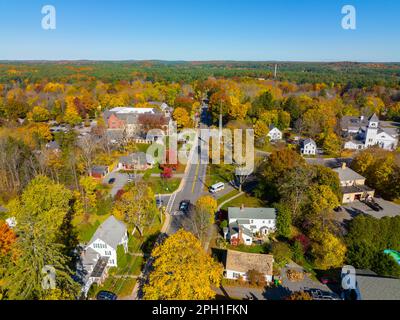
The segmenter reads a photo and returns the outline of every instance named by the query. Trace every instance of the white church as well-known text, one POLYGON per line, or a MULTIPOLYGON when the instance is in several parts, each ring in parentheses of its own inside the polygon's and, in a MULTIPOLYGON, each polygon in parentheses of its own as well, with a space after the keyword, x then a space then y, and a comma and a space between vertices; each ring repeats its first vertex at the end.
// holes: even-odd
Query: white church
POLYGON ((398 135, 397 128, 383 127, 380 125, 380 121, 376 114, 373 114, 368 120, 364 117, 343 117, 342 122, 342 128, 344 135, 347 140, 344 146, 345 149, 360 150, 375 146, 379 147, 386 150, 396 150, 398 143, 398 135))

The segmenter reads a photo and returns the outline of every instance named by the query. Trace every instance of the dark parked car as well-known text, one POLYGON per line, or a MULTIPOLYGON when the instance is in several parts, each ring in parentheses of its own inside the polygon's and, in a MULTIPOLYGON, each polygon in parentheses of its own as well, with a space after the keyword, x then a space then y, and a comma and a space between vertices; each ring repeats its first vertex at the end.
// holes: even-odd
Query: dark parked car
POLYGON ((111 292, 107 291, 101 291, 97 294, 96 299, 99 300, 117 300, 117 295, 111 292))
POLYGON ((336 208, 333 210, 336 212, 343 212, 343 208, 340 206, 336 208))
POLYGON ((161 208, 164 204, 164 201, 160 199, 157 198, 156 200, 156 204, 157 208, 161 208))
POLYGON ((369 199, 362 202, 366 203, 365 204, 375 211, 378 212, 384 209, 372 199, 369 199))
POLYGON ((108 183, 110 184, 114 184, 116 180, 115 178, 110 178, 112 179, 109 179, 108 183))
POLYGON ((190 205, 190 201, 189 200, 185 200, 181 202, 179 208, 179 210, 185 213, 187 213, 189 209, 190 205))

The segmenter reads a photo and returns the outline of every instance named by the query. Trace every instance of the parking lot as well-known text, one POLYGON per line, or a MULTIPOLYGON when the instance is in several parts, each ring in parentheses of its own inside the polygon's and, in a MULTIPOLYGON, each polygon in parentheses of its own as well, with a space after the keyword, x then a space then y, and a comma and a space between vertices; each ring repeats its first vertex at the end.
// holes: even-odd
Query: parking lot
POLYGON ((344 221, 345 220, 351 220, 356 216, 360 214, 367 214, 379 219, 385 217, 392 217, 400 215, 400 206, 392 202, 385 200, 381 198, 375 198, 375 201, 384 209, 380 211, 375 211, 367 205, 359 201, 348 204, 342 206, 344 210, 337 214, 338 220, 344 221))

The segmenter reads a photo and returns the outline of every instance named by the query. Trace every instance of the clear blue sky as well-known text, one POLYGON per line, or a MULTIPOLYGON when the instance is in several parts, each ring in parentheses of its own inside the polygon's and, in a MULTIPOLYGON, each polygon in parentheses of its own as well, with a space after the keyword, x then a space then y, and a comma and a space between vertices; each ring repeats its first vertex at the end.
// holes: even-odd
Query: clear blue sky
POLYGON ((43 59, 58 60, 67 59, 118 60, 138 59, 187 60, 271 60, 326 61, 348 60, 355 61, 400 61, 400 1, 396 0, 242 0, 116 0, 112 1, 98 0, 0 0, 0 60, 43 59), (46 31, 41 28, 41 7, 47 4, 55 5, 57 12, 57 30, 46 31), (341 7, 346 4, 353 4, 357 10, 357 30, 345 30, 341 28, 341 7))

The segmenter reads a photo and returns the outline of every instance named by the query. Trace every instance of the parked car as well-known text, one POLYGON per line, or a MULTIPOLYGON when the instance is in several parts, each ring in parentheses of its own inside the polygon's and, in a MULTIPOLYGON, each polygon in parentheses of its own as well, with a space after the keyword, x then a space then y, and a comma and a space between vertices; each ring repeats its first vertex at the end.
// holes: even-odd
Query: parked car
POLYGON ((331 277, 327 275, 325 275, 320 278, 321 283, 326 284, 337 284, 337 280, 336 280, 331 277))
POLYGON ((364 200, 363 203, 365 204, 375 211, 378 212, 382 210, 382 207, 379 205, 373 200, 364 200))
POLYGON ((334 211, 340 213, 338 212, 343 212, 343 208, 340 206, 336 208, 335 207, 334 211))
POLYGON ((189 211, 190 203, 190 201, 188 200, 183 200, 180 204, 179 209, 181 212, 186 213, 189 211))
POLYGON ((157 208, 161 208, 164 204, 164 201, 158 198, 156 200, 156 204, 157 208))
POLYGON ((110 184, 114 184, 116 180, 115 178, 110 178, 112 179, 109 179, 108 183, 110 184))
POLYGON ((96 299, 99 300, 117 300, 117 295, 111 292, 107 291, 101 291, 97 294, 96 299))

